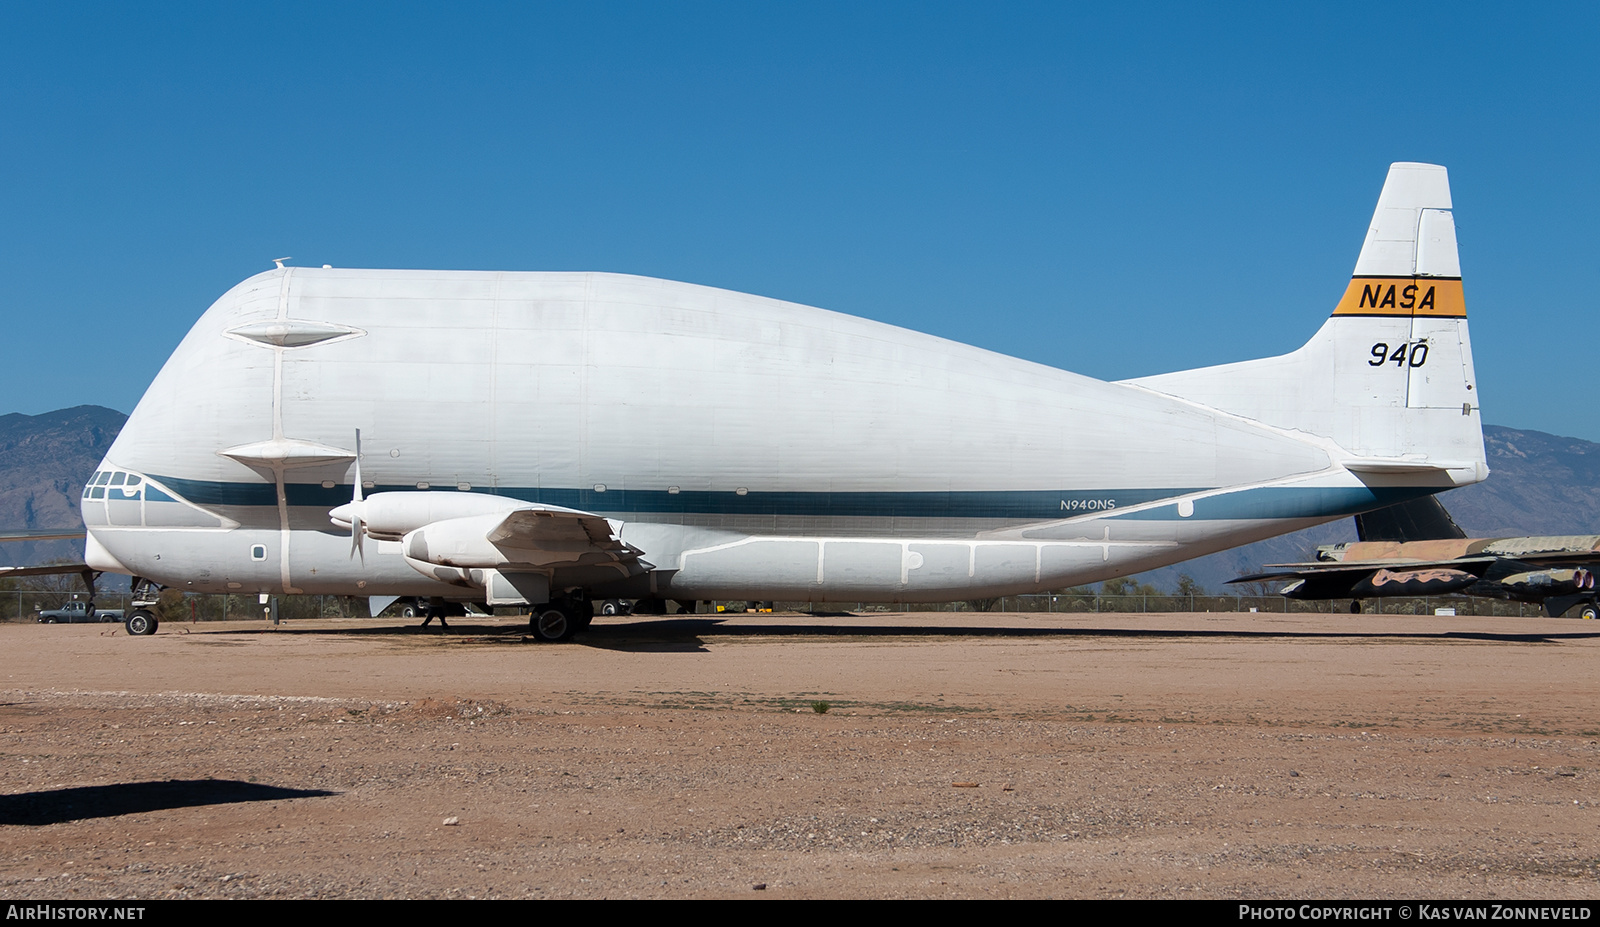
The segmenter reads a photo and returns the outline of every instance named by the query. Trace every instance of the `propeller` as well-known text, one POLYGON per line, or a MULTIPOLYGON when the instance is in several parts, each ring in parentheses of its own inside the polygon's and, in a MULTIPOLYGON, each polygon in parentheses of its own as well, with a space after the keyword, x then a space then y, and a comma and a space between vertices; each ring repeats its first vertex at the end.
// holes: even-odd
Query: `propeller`
POLYGON ((354 483, 351 501, 333 508, 328 512, 330 521, 339 528, 349 528, 351 532, 350 559, 360 556, 363 563, 365 562, 363 540, 368 532, 363 515, 364 511, 363 493, 364 483, 361 467, 361 436, 360 429, 355 429, 354 483))

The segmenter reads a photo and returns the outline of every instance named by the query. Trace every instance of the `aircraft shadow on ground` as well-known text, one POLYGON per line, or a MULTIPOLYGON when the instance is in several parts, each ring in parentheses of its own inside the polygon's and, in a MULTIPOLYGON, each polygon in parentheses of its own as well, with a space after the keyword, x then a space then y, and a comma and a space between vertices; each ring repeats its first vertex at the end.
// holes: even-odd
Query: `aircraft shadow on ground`
POLYGON ((233 780, 204 779, 136 782, 40 791, 0 796, 0 825, 40 826, 79 820, 200 806, 332 796, 339 793, 323 790, 294 789, 233 780))
POLYGON ((1300 640, 1333 639, 1402 640, 1472 640, 1507 643, 1540 643, 1600 639, 1600 631, 1552 633, 1425 631, 1311 631, 1135 628, 1115 627, 1027 628, 970 624, 958 626, 900 625, 838 625, 803 623, 760 625, 728 625, 720 619, 679 617, 623 624, 594 625, 576 640, 583 645, 608 647, 607 638, 618 640, 735 637, 741 636, 940 637, 964 637, 1069 639, 1073 638, 1186 639, 1300 640))
MULTIPOLYGON (((692 652, 703 650, 706 638, 757 637, 817 637, 890 638, 901 637, 973 637, 1027 639, 1119 638, 1153 640, 1310 640, 1333 639, 1444 641, 1478 641, 1496 643, 1552 643, 1600 639, 1600 630, 1567 632, 1417 631, 1397 629, 1328 630, 1135 628, 1111 626, 1059 627, 1019 627, 971 623, 956 625, 879 624, 875 625, 829 623, 830 616, 818 615, 814 619, 772 624, 736 624, 717 616, 674 616, 602 621, 579 633, 574 643, 602 649, 661 652, 692 652)), ((251 634, 270 633, 295 635, 475 638, 485 642, 536 642, 524 626, 474 624, 460 621, 445 629, 386 624, 363 627, 319 627, 309 624, 218 631, 222 634, 251 634)))

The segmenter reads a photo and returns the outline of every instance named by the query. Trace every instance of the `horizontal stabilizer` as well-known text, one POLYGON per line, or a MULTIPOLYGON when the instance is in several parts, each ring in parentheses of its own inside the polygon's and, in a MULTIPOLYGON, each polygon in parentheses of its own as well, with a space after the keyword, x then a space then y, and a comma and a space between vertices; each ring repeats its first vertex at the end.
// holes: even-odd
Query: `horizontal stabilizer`
POLYGON ((1355 516, 1358 540, 1362 542, 1397 542, 1465 539, 1466 535, 1435 496, 1428 496, 1355 516))
POLYGON ((1363 457, 1341 461, 1346 469, 1359 473, 1386 474, 1415 473, 1447 473, 1453 470, 1474 470, 1480 466, 1476 461, 1434 461, 1397 458, 1363 457))

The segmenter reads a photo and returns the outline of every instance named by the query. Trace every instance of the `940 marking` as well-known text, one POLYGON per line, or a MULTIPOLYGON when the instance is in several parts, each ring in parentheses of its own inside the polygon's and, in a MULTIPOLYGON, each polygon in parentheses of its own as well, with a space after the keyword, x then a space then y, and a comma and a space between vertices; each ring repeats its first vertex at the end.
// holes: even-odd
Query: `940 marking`
POLYGON ((1379 367, 1391 362, 1398 367, 1406 367, 1417 368, 1425 365, 1428 354, 1428 345, 1426 341, 1419 341, 1414 343, 1403 343, 1391 350, 1389 344, 1380 342, 1373 345, 1370 353, 1373 359, 1368 361, 1368 366, 1379 367))

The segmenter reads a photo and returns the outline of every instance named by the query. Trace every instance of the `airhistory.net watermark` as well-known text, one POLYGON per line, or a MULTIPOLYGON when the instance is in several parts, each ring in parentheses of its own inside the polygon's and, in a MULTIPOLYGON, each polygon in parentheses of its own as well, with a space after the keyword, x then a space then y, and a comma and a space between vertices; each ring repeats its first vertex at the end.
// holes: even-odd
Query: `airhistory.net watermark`
POLYGON ((49 905, 45 904, 25 905, 12 904, 7 906, 5 920, 82 921, 121 920, 143 920, 146 907, 49 905))

